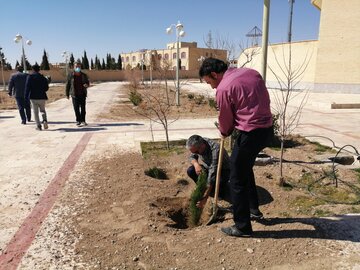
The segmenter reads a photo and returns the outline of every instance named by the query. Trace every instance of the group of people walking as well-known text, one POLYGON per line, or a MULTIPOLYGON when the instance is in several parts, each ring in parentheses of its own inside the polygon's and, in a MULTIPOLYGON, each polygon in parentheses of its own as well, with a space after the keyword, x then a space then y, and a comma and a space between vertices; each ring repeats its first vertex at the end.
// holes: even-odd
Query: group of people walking
MULTIPOLYGON (((33 72, 30 74, 24 73, 24 69, 21 65, 17 67, 17 72, 10 77, 8 89, 8 95, 15 98, 21 119, 21 124, 25 125, 26 123, 31 121, 31 107, 32 107, 36 125, 36 130, 48 129, 48 121, 45 106, 46 100, 48 99, 47 92, 49 89, 49 81, 45 76, 40 73, 40 66, 36 64, 32 66, 33 72), (39 112, 40 111, 42 119, 40 121, 39 112)), ((68 99, 71 96, 76 119, 76 126, 86 126, 86 105, 87 89, 90 85, 89 80, 87 75, 81 71, 81 63, 77 62, 74 66, 74 71, 68 76, 65 89, 65 93, 68 99)))

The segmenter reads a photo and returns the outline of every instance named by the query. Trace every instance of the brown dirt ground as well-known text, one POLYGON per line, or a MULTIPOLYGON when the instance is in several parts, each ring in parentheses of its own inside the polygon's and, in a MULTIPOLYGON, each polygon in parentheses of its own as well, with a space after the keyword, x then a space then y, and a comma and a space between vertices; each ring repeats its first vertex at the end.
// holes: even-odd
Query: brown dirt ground
MULTIPOLYGON (((290 162, 284 163, 284 172, 287 182, 292 183, 293 188, 282 188, 278 186, 279 163, 262 166, 255 166, 256 181, 260 198, 261 208, 266 218, 260 222, 253 221, 254 236, 250 238, 235 238, 226 236, 218 230, 222 227, 232 225, 232 213, 219 212, 219 221, 209 226, 192 227, 187 224, 189 197, 195 186, 186 175, 188 153, 185 148, 165 154, 154 153, 144 158, 138 153, 113 150, 108 153, 104 153, 88 161, 81 169, 81 173, 76 181, 70 181, 59 204, 68 206, 70 213, 62 218, 68 230, 66 234, 75 245, 76 262, 86 269, 331 269, 344 257, 342 247, 331 241, 334 237, 328 234, 326 228, 319 221, 319 216, 341 214, 348 212, 360 211, 359 205, 349 205, 328 203, 310 195, 306 188, 306 176, 310 175, 317 179, 330 169, 329 164, 318 164, 313 162, 317 154, 316 145, 304 142, 302 138, 296 138, 304 144, 286 150, 285 157, 290 162), (169 176, 169 180, 158 180, 145 175, 143 171, 154 166, 164 169, 169 176)), ((358 185, 358 177, 354 171, 339 169, 338 173, 340 178, 358 185)), ((118 110, 115 105, 110 109, 113 119, 129 118, 130 111, 118 110)), ((208 105, 204 104, 195 110, 197 115, 208 114, 208 105)), ((275 157, 279 157, 279 151, 267 147, 264 152, 275 157)), ((323 180, 323 185, 331 185, 331 180, 323 180)), ((352 193, 343 185, 339 186, 347 192, 352 193)), ((335 155, 328 151, 327 155, 335 155)))
MULTIPOLYGON (((17 107, 15 98, 11 97, 8 96, 8 92, 6 91, 0 91, 0 110, 4 110, 17 109, 17 107)), ((50 103, 65 97, 65 87, 56 85, 57 86, 50 86, 48 91, 47 93, 48 97, 48 101, 46 102, 50 103)))

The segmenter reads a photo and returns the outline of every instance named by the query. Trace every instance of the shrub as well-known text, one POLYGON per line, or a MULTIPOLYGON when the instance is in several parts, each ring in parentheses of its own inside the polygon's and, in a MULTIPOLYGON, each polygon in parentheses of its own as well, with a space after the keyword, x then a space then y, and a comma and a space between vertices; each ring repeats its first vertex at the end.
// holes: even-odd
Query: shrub
POLYGON ((155 167, 153 167, 147 170, 145 170, 145 175, 149 176, 156 179, 168 179, 167 175, 165 171, 165 170, 155 167))
POLYGON ((132 105, 138 106, 142 101, 142 99, 141 94, 140 94, 136 91, 131 91, 129 94, 129 100, 134 104, 132 105))
POLYGON ((196 207, 196 203, 202 198, 206 188, 206 183, 207 175, 205 172, 201 172, 201 173, 198 177, 198 181, 197 181, 195 190, 192 192, 190 202, 189 208, 190 216, 190 220, 191 224, 195 226, 198 225, 201 216, 202 210, 203 209, 196 207))
POLYGON ((209 98, 208 101, 209 106, 212 108, 213 108, 217 110, 217 105, 215 99, 211 98, 209 98))
POLYGON ((187 95, 188 99, 190 100, 194 99, 194 94, 190 93, 188 94, 187 95))

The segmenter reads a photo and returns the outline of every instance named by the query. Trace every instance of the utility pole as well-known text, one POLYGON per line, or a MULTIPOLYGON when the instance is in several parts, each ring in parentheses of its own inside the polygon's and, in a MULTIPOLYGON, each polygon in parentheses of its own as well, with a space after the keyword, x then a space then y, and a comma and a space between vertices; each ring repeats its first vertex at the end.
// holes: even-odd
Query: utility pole
POLYGON ((292 25, 293 9, 293 5, 295 1, 296 0, 288 0, 290 4, 289 20, 288 27, 288 43, 290 43, 292 39, 292 25))
POLYGON ((270 4, 270 0, 264 0, 263 19, 263 26, 262 45, 262 76, 264 81, 266 82, 267 59, 268 40, 269 24, 269 18, 270 4))

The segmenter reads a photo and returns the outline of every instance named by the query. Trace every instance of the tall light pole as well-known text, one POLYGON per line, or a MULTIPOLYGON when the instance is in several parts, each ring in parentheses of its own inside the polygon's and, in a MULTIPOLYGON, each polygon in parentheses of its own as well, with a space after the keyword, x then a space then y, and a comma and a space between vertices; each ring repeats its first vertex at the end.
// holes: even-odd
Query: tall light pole
POLYGON ((3 90, 6 91, 6 86, 4 76, 4 62, 6 61, 5 57, 4 59, 0 53, 1 68, 2 76, 3 86, 3 90))
POLYGON ((70 53, 67 51, 62 51, 64 52, 60 55, 65 59, 65 69, 66 78, 67 80, 68 76, 69 71, 68 73, 68 67, 69 57, 70 53))
POLYGON ((261 61, 262 68, 262 74, 263 80, 266 82, 267 61, 268 42, 269 22, 270 2, 270 0, 264 0, 263 11, 263 26, 262 45, 262 63, 261 61))
POLYGON ((185 36, 185 32, 183 29, 183 25, 182 25, 179 20, 178 22, 175 26, 175 24, 170 25, 166 30, 167 35, 172 33, 172 28, 175 27, 176 29, 176 73, 176 105, 179 106, 180 104, 180 92, 179 73, 179 68, 180 70, 179 61, 179 43, 180 37, 184 37, 185 36))
MULTIPOLYGON (((26 61, 24 46, 24 39, 22 35, 18 34, 17 34, 14 39, 15 43, 17 43, 21 42, 22 46, 22 60, 23 64, 24 72, 27 72, 26 61)), ((32 41, 30 40, 26 40, 26 44, 30 46, 32 43, 32 41)))
POLYGON ((149 60, 149 68, 150 84, 150 88, 152 88, 152 68, 153 60, 152 62, 153 58, 152 60, 153 54, 152 56, 152 52, 151 50, 147 52, 147 53, 149 60))

